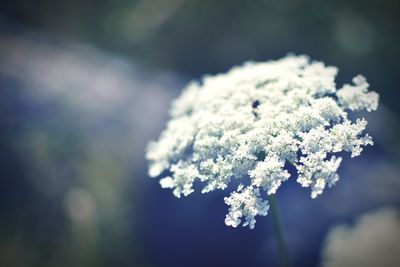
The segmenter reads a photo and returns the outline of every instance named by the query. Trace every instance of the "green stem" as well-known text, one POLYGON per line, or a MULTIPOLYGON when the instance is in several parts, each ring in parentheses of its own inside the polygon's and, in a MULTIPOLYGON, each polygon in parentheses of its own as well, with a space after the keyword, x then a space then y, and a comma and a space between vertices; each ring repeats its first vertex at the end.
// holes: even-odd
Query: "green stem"
POLYGON ((289 160, 286 161, 290 162, 288 163, 295 167, 299 166, 296 164, 298 163, 293 162, 289 160))
POLYGON ((285 242, 284 233, 282 225, 279 214, 276 197, 275 194, 269 196, 269 202, 271 210, 273 222, 274 224, 275 230, 278 246, 278 248, 281 260, 281 266, 284 267, 288 267, 290 266, 289 261, 289 259, 287 247, 285 242))

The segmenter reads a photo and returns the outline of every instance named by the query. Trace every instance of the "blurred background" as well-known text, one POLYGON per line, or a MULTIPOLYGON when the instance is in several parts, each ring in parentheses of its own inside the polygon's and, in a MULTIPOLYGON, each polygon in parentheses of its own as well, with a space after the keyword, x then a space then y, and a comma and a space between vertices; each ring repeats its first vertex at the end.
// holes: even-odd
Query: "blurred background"
POLYGON ((369 120, 368 131, 376 141, 374 147, 367 147, 361 157, 352 159, 348 156, 339 170, 341 178, 337 185, 315 200, 309 198, 309 190, 302 188, 292 178, 278 191, 278 201, 292 266, 400 266, 400 159, 399 118, 400 112, 398 82, 400 66, 399 48, 400 2, 392 0, 343 1, 237 0, 120 0, 86 1, 14 0, 0 3, 0 266, 90 266, 278 266, 279 259, 271 216, 259 217, 255 230, 227 227, 224 223, 227 207, 222 200, 230 190, 201 195, 198 191, 184 199, 176 199, 170 191, 161 189, 157 180, 148 178, 144 156, 147 143, 157 137, 165 125, 171 100, 178 96, 185 84, 206 74, 216 74, 249 60, 261 61, 280 58, 289 53, 306 54, 312 58, 339 67, 338 86, 350 82, 352 77, 360 73, 366 76, 371 86, 382 97, 378 112, 361 114, 369 120))

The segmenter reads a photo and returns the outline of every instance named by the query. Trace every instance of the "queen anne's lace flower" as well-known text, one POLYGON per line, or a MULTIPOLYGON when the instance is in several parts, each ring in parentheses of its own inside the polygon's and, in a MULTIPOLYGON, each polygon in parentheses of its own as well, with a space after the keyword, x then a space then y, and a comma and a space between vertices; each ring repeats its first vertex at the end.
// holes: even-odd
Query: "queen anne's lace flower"
POLYGON ((231 180, 237 178, 243 179, 239 188, 224 200, 230 208, 225 220, 226 224, 235 227, 239 225, 244 216, 244 226, 254 227, 256 215, 266 215, 269 207, 266 198, 267 194, 275 194, 280 185, 289 178, 288 166, 292 165, 297 171, 297 180, 302 186, 311 188, 311 197, 314 198, 321 194, 326 186, 332 186, 340 178, 336 172, 342 160, 334 154, 344 151, 350 152, 352 157, 360 155, 364 146, 373 144, 371 137, 363 133, 367 123, 365 119, 358 119, 353 123, 348 117, 348 111, 377 110, 379 95, 374 92, 368 92, 368 84, 363 76, 359 75, 353 79, 353 85, 347 84, 336 90, 335 79, 338 68, 325 65, 321 62, 310 62, 306 56, 288 56, 280 60, 261 63, 247 63, 242 66, 235 67, 225 74, 204 77, 201 83, 190 83, 179 98, 174 101, 170 113, 172 117, 157 142, 150 142, 146 156, 150 163, 149 173, 150 177, 165 176, 160 181, 162 188, 171 188, 175 196, 188 195, 194 191, 193 185, 196 180, 204 184, 203 193, 226 188, 231 180))

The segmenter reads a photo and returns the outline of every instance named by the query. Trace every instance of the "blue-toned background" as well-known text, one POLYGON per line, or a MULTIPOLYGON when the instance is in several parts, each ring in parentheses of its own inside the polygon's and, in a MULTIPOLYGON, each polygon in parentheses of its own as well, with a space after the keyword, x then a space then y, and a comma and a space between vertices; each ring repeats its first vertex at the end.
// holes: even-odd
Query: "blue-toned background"
MULTIPOLYGON (((233 66, 249 60, 261 61, 280 58, 288 53, 307 54, 312 58, 339 67, 338 86, 350 82, 352 77, 360 73, 366 76, 371 86, 382 97, 378 112, 361 114, 369 120, 368 131, 376 141, 374 147, 367 147, 361 157, 353 159, 347 156, 339 170, 341 180, 317 199, 312 200, 308 189, 301 188, 292 177, 278 192, 278 201, 292 266, 326 266, 331 258, 341 258, 340 251, 328 254, 333 226, 344 225, 356 231, 360 216, 385 209, 398 213, 400 206, 400 183, 399 94, 400 46, 398 30, 400 9, 399 1, 315 1, 153 0, 88 1, 13 0, 0 3, 0 267, 19 266, 151 266, 174 267, 199 266, 277 266, 279 259, 271 216, 258 217, 255 229, 226 227, 224 223, 227 207, 222 200, 230 191, 220 191, 203 195, 197 192, 184 199, 176 199, 170 191, 161 189, 157 180, 148 178, 144 156, 147 143, 156 138, 165 126, 171 101, 178 96, 186 83, 203 75, 224 72, 233 66)), ((398 217, 388 222, 383 219, 369 227, 371 234, 375 228, 393 229, 385 224, 397 226, 379 240, 366 238, 370 250, 389 253, 400 266, 400 223, 398 217)), ((368 257, 369 253, 358 246, 350 246, 348 253, 368 257)), ((338 235, 336 244, 351 244, 338 235)))

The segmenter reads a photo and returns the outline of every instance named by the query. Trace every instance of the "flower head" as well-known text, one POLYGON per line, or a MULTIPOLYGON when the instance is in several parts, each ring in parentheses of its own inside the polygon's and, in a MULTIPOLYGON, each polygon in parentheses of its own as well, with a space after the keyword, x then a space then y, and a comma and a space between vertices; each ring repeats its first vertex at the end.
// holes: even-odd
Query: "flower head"
POLYGON ((242 179, 244 184, 223 200, 230 207, 224 223, 234 227, 240 224, 244 216, 243 226, 254 227, 256 215, 266 215, 268 210, 267 195, 276 193, 282 183, 289 179, 288 163, 296 167, 297 173, 297 180, 302 186, 311 188, 311 197, 315 198, 322 193, 326 186, 333 186, 340 179, 336 172, 343 158, 334 155, 343 151, 350 152, 352 157, 360 155, 364 146, 373 144, 371 137, 363 133, 367 123, 365 119, 357 119, 354 123, 349 119, 348 112, 364 110, 371 111, 377 109, 379 95, 374 92, 368 92, 368 84, 363 76, 359 75, 354 78, 352 85, 348 84, 336 90, 335 78, 337 73, 337 67, 326 66, 321 62, 312 62, 305 56, 288 56, 279 60, 260 63, 251 62, 234 68, 224 74, 204 77, 201 83, 191 82, 179 98, 175 100, 170 111, 171 119, 157 142, 151 142, 148 147, 146 158, 150 161, 149 174, 152 177, 162 176, 160 183, 163 188, 171 188, 175 196, 188 195, 193 192, 193 183, 198 180, 204 184, 203 193, 226 188, 232 179, 242 179))

